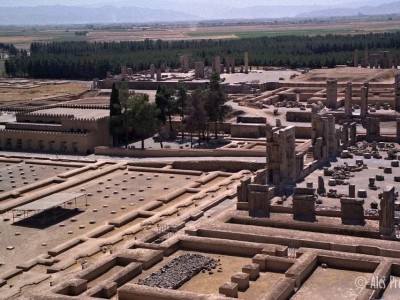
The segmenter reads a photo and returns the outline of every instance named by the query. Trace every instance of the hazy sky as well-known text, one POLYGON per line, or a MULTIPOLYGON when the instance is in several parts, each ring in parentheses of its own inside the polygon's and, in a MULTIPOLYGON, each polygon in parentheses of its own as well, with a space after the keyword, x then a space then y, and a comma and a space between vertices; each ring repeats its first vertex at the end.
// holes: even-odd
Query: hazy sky
MULTIPOLYGON (((358 0, 327 0, 323 1, 319 0, 248 0, 221 0, 217 1, 213 0, 165 0, 168 1, 181 2, 187 4, 191 2, 195 3, 202 2, 225 4, 227 5, 241 7, 257 5, 308 5, 306 4, 331 5, 350 4, 355 3, 360 6, 365 5, 373 5, 375 6, 384 3, 394 2, 397 0, 380 0, 370 1, 366 0, 362 1, 358 0)), ((25 6, 61 4, 62 5, 96 5, 110 4, 128 6, 126 5, 149 7, 159 8, 159 4, 152 5, 152 1, 154 3, 164 2, 161 0, 156 1, 148 0, 71 0, 67 1, 63 0, 0 0, 0 6, 25 6)))

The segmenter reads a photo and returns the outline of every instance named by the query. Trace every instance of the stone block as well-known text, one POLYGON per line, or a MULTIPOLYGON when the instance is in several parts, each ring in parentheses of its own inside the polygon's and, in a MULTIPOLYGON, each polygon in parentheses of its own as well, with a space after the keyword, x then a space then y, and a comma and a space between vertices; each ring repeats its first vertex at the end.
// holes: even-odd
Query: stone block
POLYGON ((316 190, 317 189, 311 188, 307 188, 309 187, 304 188, 300 187, 295 187, 294 190, 294 194, 307 195, 314 195, 316 190))
POLYGON ((233 282, 227 282, 225 283, 219 287, 219 293, 227 297, 236 298, 238 298, 238 284, 233 282))
POLYGON ((363 204, 364 206, 364 200, 360 199, 350 198, 342 198, 340 199, 341 205, 341 215, 342 223, 345 224, 363 225, 365 222, 363 204))
POLYGON ((392 168, 384 168, 384 173, 387 174, 392 174, 392 168))
POLYGON ((360 189, 359 191, 358 189, 357 196, 360 198, 367 198, 367 191, 362 189, 360 189))
POLYGON ((337 179, 329 179, 328 184, 330 186, 336 186, 337 185, 336 180, 337 179))
POLYGON ((249 274, 249 279, 252 281, 256 281, 259 276, 260 270, 260 266, 257 264, 253 263, 251 264, 246 265, 242 268, 242 272, 248 274, 249 274))
POLYGON ((253 264, 257 264, 259 267, 260 271, 265 271, 266 267, 266 261, 268 257, 267 255, 261 254, 256 254, 252 259, 253 264))
POLYGON ((238 285, 238 290, 243 292, 247 290, 249 286, 249 274, 245 273, 235 273, 231 278, 231 282, 239 284, 238 285))

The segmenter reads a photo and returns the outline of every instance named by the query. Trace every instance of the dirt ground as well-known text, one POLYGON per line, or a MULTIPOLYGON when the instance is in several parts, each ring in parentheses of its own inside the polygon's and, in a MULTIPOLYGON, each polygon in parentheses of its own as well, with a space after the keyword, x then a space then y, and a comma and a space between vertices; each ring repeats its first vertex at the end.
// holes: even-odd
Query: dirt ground
POLYGON ((50 97, 55 97, 69 95, 77 95, 85 91, 89 88, 89 84, 81 82, 67 82, 45 81, 17 80, 19 79, 12 80, 8 79, 0 82, 0 96, 2 102, 6 101, 25 100, 32 100, 50 97))
POLYGON ((393 83, 394 77, 395 74, 399 74, 400 70, 392 69, 374 69, 362 68, 342 67, 344 68, 324 69, 319 69, 313 70, 294 79, 293 81, 298 82, 324 82, 329 79, 336 78, 340 82, 367 82, 365 81, 374 82, 389 83, 393 83))

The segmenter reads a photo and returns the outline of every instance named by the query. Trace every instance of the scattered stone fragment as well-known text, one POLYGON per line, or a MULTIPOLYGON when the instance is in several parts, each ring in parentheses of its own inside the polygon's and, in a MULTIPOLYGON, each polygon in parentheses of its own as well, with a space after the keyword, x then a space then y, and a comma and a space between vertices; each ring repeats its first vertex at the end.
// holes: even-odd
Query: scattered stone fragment
POLYGON ((154 287, 169 289, 177 289, 193 277, 200 272, 205 273, 209 268, 208 274, 212 276, 213 272, 212 269, 218 265, 218 262, 212 258, 197 254, 184 254, 174 259, 168 264, 163 267, 158 271, 153 273, 145 279, 139 280, 139 284, 154 287))

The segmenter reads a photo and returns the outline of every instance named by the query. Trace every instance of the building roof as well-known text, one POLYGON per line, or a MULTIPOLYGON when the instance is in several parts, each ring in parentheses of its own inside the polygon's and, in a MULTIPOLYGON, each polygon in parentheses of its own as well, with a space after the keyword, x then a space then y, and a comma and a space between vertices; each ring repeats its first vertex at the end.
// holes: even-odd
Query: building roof
POLYGON ((44 115, 42 114, 49 115, 72 115, 76 118, 92 119, 90 118, 98 119, 109 116, 109 109, 100 109, 90 108, 86 109, 78 108, 54 107, 56 108, 52 108, 40 110, 29 113, 29 115, 44 115))
POLYGON ((78 198, 85 195, 85 193, 56 193, 58 194, 53 194, 36 201, 14 208, 13 211, 44 211, 61 205, 62 204, 78 198))

